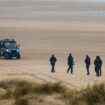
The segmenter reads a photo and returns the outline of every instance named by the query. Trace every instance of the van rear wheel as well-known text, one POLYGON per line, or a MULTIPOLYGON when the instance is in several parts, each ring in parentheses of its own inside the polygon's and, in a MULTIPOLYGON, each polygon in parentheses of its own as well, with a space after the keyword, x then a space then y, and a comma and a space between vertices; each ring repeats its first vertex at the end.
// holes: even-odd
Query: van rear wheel
POLYGON ((0 54, 0 59, 1 57, 1 52, 0 54))

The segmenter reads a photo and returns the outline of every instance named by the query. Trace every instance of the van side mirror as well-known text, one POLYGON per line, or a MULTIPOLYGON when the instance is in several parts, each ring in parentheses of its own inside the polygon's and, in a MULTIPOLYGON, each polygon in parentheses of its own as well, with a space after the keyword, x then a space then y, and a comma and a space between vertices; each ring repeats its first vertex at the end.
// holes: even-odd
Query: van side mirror
POLYGON ((18 47, 20 47, 20 44, 18 44, 18 47))

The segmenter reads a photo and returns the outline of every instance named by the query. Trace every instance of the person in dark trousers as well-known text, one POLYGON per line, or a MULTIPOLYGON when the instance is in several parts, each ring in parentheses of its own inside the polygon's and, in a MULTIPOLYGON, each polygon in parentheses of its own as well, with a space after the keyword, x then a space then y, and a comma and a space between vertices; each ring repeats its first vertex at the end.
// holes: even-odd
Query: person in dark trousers
POLYGON ((102 61, 99 55, 99 76, 103 75, 102 74, 102 61))
POLYGON ((68 74, 71 69, 71 74, 73 74, 73 69, 74 61, 72 55, 73 54, 69 54, 68 59, 68 63, 69 69, 68 67, 67 72, 68 74))
POLYGON ((95 68, 96 76, 101 76, 99 75, 100 65, 100 61, 99 56, 96 56, 96 58, 94 62, 95 68))
POLYGON ((90 63, 91 60, 89 56, 87 54, 85 61, 87 73, 87 75, 90 75, 89 69, 91 62, 90 63))
POLYGON ((56 57, 53 55, 55 54, 53 54, 50 59, 50 62, 52 67, 51 72, 55 72, 55 68, 54 70, 55 67, 55 64, 57 61, 56 57))

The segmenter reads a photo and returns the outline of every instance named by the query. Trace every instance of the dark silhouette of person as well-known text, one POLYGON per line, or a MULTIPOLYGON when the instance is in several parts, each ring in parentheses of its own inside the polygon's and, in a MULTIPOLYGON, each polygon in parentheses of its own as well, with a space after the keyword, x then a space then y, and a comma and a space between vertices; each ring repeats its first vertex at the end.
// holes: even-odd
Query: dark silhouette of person
POLYGON ((87 73, 87 75, 90 75, 89 69, 91 62, 90 63, 91 60, 89 56, 87 54, 85 61, 87 73))
POLYGON ((99 55, 99 76, 103 75, 102 74, 102 61, 99 55))
POLYGON ((55 54, 53 54, 50 59, 50 62, 52 67, 51 72, 55 72, 55 68, 54 70, 55 67, 55 64, 57 61, 56 57, 53 55, 55 54))
POLYGON ((68 59, 68 63, 69 69, 68 67, 67 72, 68 74, 71 69, 71 74, 73 74, 73 69, 74 61, 72 55, 73 54, 69 54, 68 59))
POLYGON ((96 58, 94 62, 95 68, 96 76, 99 76, 100 64, 100 60, 99 56, 96 56, 96 58))

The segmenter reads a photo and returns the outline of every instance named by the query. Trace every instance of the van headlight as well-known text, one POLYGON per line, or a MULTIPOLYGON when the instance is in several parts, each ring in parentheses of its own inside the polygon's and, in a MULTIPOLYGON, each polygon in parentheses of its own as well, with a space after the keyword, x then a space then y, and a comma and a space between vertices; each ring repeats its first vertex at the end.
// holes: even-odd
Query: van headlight
POLYGON ((20 53, 20 51, 21 50, 17 49, 17 52, 20 53))
POLYGON ((7 49, 6 48, 6 52, 11 52, 11 50, 7 49))

